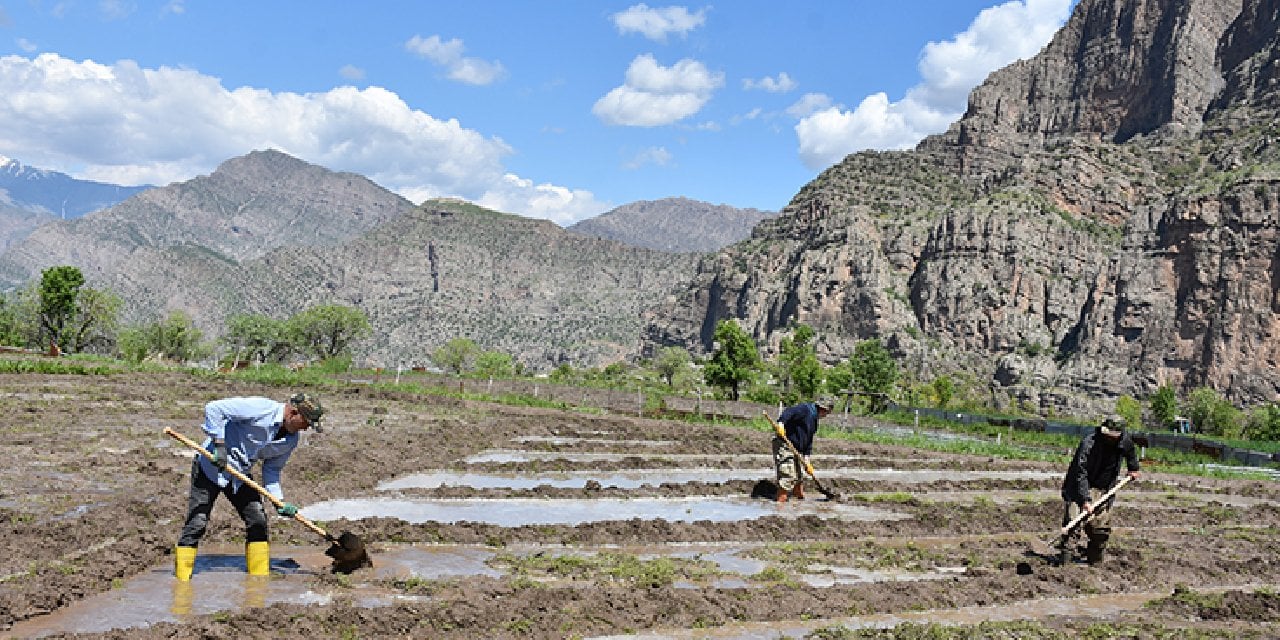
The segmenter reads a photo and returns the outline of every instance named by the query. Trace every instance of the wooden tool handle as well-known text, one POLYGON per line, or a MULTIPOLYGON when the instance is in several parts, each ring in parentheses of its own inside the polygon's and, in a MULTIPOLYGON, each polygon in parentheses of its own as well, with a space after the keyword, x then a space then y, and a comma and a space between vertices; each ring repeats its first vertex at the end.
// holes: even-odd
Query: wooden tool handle
MULTIPOLYGON (((286 504, 273 495, 259 484, 238 470, 228 465, 223 471, 231 475, 256 491, 266 498, 277 508, 281 508, 286 504)), ((199 444, 166 426, 164 433, 172 437, 212 461, 214 460, 214 456, 199 444)), ((296 512, 293 518, 327 539, 333 539, 326 531, 303 516, 296 512)))
MULTIPOLYGON (((1094 512, 1083 511, 1061 529, 1060 534, 1066 536, 1078 525, 1092 516, 1094 512)), ((1098 499, 1096 504, 1100 506, 1104 504, 1114 496, 1116 492, 1133 479, 1132 476, 1125 476, 1121 481, 1105 493, 1098 499)))

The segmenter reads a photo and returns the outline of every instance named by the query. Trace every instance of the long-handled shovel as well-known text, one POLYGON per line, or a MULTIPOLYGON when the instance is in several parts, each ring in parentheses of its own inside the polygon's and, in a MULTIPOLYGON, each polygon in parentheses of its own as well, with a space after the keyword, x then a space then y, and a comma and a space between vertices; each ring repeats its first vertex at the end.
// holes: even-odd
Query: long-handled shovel
MULTIPOLYGON (((372 561, 367 552, 363 541, 356 535, 347 531, 335 537, 299 513, 295 513, 293 518, 331 543, 330 547, 325 553, 333 559, 333 571, 340 573, 350 573, 359 568, 372 566, 372 561)), ((269 493, 266 489, 238 470, 228 466, 225 471, 243 483, 257 491, 279 509, 283 507, 285 503, 269 493)), ((172 437, 212 461, 214 456, 197 443, 169 428, 165 428, 164 433, 172 437)))
POLYGON ((1077 528, 1087 522, 1097 510, 1106 506, 1116 493, 1133 479, 1131 476, 1125 476, 1114 486, 1102 495, 1095 503, 1094 511, 1083 511, 1062 527, 1050 541, 1040 541, 1045 545, 1041 548, 1032 550, 1038 555, 1049 555, 1059 552, 1077 528))
POLYGON ((839 494, 824 487, 816 475, 812 466, 809 462, 796 448, 787 437, 784 427, 773 419, 768 413, 762 411, 762 413, 772 426, 779 437, 785 442, 788 447, 797 458, 801 460, 808 474, 812 477, 817 488, 827 499, 834 500, 839 498, 839 494))

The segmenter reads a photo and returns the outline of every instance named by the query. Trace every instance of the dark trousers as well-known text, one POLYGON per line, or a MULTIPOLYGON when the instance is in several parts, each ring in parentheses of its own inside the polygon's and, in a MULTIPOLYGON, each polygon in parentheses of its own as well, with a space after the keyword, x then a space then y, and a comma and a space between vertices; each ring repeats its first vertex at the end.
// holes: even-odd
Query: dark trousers
POLYGON ((238 491, 233 490, 233 485, 229 483, 227 487, 221 487, 213 480, 203 474, 198 457, 193 463, 187 513, 178 546, 196 547, 206 530, 213 506, 219 494, 225 494, 239 514, 246 527, 246 542, 265 542, 269 540, 268 522, 259 493, 250 487, 242 484, 238 491))

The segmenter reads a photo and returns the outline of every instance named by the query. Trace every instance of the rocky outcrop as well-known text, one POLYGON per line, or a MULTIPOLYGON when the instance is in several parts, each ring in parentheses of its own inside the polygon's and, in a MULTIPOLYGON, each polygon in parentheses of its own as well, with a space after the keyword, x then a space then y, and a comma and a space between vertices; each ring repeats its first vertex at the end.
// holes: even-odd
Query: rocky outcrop
POLYGON ((972 93, 968 111, 950 130, 907 152, 854 154, 807 185, 775 220, 758 226, 752 238, 704 260, 690 288, 648 311, 644 350, 674 343, 707 352, 715 321, 735 317, 770 351, 793 322, 815 327, 821 357, 831 363, 846 357, 858 341, 878 336, 891 346, 908 374, 922 381, 946 372, 966 381, 973 393, 1042 413, 1104 411, 1122 394, 1144 397, 1160 384, 1215 387, 1241 403, 1275 400, 1280 384, 1276 335, 1280 309, 1280 153, 1278 149, 1276 0, 1082 0, 1066 26, 1039 55, 999 71, 972 93))

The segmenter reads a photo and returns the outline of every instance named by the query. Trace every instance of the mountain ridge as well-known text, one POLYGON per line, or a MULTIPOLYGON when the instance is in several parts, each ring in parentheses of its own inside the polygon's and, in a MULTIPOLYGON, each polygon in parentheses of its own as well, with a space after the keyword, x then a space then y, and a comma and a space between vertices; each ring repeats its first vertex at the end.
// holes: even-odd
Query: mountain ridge
POLYGON ((653 200, 643 200, 629 203, 567 227, 571 232, 618 241, 633 246, 680 253, 698 253, 714 251, 748 237, 752 228, 761 221, 778 214, 751 208, 738 208, 723 204, 716 205, 679 196, 653 200))
POLYGON ((636 351, 642 307, 685 278, 697 256, 659 252, 568 232, 549 221, 497 212, 456 200, 432 200, 419 207, 357 175, 334 172, 269 149, 228 160, 209 175, 148 191, 111 208, 76 220, 47 224, 0 257, 0 274, 14 287, 52 265, 69 264, 81 268, 90 284, 112 290, 126 299, 125 322, 150 321, 171 310, 184 310, 206 334, 216 337, 231 314, 255 313, 284 318, 316 304, 346 304, 366 311, 375 334, 355 355, 364 363, 381 366, 428 361, 430 352, 451 338, 470 337, 486 348, 507 351, 532 370, 544 370, 565 362, 591 367, 628 358, 636 351))

